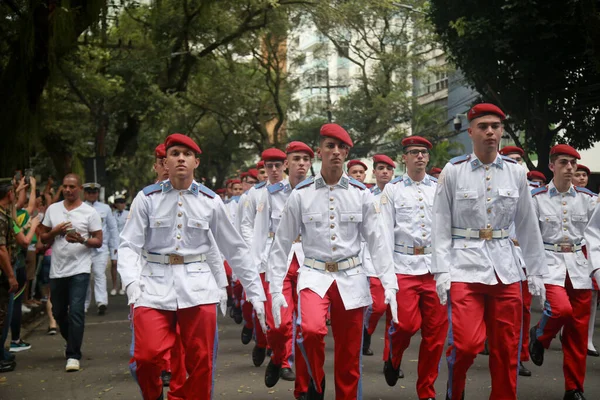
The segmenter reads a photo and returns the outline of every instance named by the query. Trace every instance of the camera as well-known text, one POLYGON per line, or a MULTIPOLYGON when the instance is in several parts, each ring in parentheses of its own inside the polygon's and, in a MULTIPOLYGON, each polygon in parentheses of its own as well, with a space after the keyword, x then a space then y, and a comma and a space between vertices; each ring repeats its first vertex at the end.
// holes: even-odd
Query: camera
POLYGON ((28 185, 30 185, 30 177, 31 177, 33 173, 32 169, 25 169, 24 174, 25 172, 25 183, 28 185))

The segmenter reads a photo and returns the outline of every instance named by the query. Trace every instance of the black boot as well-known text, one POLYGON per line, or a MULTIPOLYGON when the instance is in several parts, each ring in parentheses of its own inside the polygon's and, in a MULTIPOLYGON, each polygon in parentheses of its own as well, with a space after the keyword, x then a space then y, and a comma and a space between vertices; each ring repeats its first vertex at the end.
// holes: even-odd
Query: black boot
POLYGON ((521 361, 519 364, 519 368, 518 372, 520 376, 530 377, 532 375, 531 371, 526 368, 521 361))
POLYGON ((170 387, 171 373, 165 370, 164 370, 162 371, 161 372, 161 379, 163 383, 163 387, 170 387))
POLYGON ((282 368, 280 371, 280 378, 286 381, 295 381, 296 377, 295 374, 291 368, 282 368))
POLYGON ((235 323, 239 325, 240 324, 243 322, 243 317, 242 312, 240 307, 233 307, 232 310, 232 317, 235 323))
POLYGON ((16 362, 13 358, 13 360, 4 360, 0 361, 0 373, 10 372, 14 370, 16 366, 16 362))
POLYGON ((387 384, 392 387, 395 386, 399 378, 399 369, 401 368, 395 369, 393 366, 391 359, 388 359, 384 364, 384 376, 387 384))
POLYGON ((241 333, 241 340, 242 344, 247 345, 252 340, 253 334, 253 329, 244 326, 241 333))
MULTIPOLYGON (((265 371, 265 385, 270 388, 276 385, 280 377, 281 365, 277 365, 273 363, 272 358, 269 362, 265 371)), ((254 353, 253 355, 253 362, 254 360, 254 353)))
POLYGON ((363 327, 363 339, 362 354, 366 356, 371 356, 374 354, 370 347, 371 343, 371 335, 369 335, 367 329, 363 327))
MULTIPOLYGON (((446 396, 446 400, 453 400, 455 399, 451 399, 447 391, 446 396)), ((462 394, 461 400, 464 400, 465 398, 465 392, 463 392, 463 396, 462 394)))
POLYGON ((318 392, 312 379, 310 380, 308 392, 307 391, 306 398, 308 400, 324 400, 325 386, 325 378, 324 376, 321 385, 322 392, 320 393, 318 392))
POLYGON ((537 340, 536 328, 535 326, 530 329, 530 336, 529 351, 531 360, 535 365, 540 366, 544 363, 544 354, 545 350, 543 346, 539 340, 537 340))
POLYGON ((489 356, 488 340, 486 338, 484 346, 484 350, 479 353, 480 355, 484 355, 489 356))
POLYGON ((581 391, 577 389, 576 390, 572 390, 566 391, 563 400, 586 400, 584 396, 582 391, 581 391))
POLYGON ((262 348, 256 345, 255 345, 252 352, 252 359, 253 363, 256 367, 260 367, 263 363, 265 359, 266 355, 266 348, 262 348))

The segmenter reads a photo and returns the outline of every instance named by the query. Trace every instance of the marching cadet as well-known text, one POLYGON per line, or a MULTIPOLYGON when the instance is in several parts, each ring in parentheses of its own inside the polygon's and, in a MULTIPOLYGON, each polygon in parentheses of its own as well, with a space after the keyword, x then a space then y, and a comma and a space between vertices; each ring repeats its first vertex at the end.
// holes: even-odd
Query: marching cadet
MULTIPOLYGON (((267 309, 267 324, 270 328, 267 332, 268 343, 272 350, 272 356, 265 372, 265 383, 268 388, 275 385, 280 377, 285 380, 295 380, 294 394, 297 399, 305 395, 308 390, 309 377, 305 362, 298 349, 292 357, 294 315, 297 311, 297 289, 298 271, 304 259, 300 238, 295 241, 287 260, 288 271, 284 280, 282 296, 290 307, 283 309, 279 315, 267 309), (297 374, 294 376, 291 366, 293 357, 296 367, 297 374)), ((256 214, 252 247, 254 263, 261 263, 267 266, 267 258, 268 254, 261 251, 266 246, 268 238, 273 236, 279 225, 285 204, 293 189, 305 179, 314 157, 314 152, 310 147, 299 141, 289 142, 286 148, 286 160, 285 165, 288 170, 289 178, 267 186, 267 190, 263 192, 259 204, 264 204, 256 214)), ((267 268, 266 275, 268 281, 271 274, 267 268)), ((278 298, 273 298, 273 302, 277 302, 278 298)), ((270 167, 270 161, 265 163, 270 167)))
POLYGON ((436 286, 431 270, 431 230, 432 210, 437 180, 425 173, 432 145, 427 139, 417 136, 409 136, 402 141, 404 152, 402 159, 406 167, 406 174, 395 179, 385 187, 380 199, 383 219, 386 224, 388 238, 394 242, 389 244, 393 250, 394 263, 399 288, 397 298, 399 306, 397 318, 398 322, 389 330, 392 353, 384 365, 384 372, 387 384, 393 386, 397 383, 401 361, 413 335, 420 330, 422 338, 419 354, 417 392, 419 399, 428 400, 436 399, 434 385, 438 375, 438 366, 443 352, 448 326, 446 306, 440 304, 436 290, 436 286))
POLYGON ((232 196, 225 201, 224 203, 228 212, 229 218, 233 225, 235 223, 239 201, 240 197, 243 192, 242 186, 242 182, 238 179, 231 179, 230 182, 231 189, 230 191, 232 196))
POLYGON ((586 226, 596 206, 597 196, 585 188, 573 186, 572 179, 581 155, 573 148, 565 144, 558 144, 551 149, 549 169, 555 174, 549 185, 532 190, 535 209, 544 242, 548 272, 542 276, 546 289, 546 300, 542 318, 538 324, 531 328, 529 349, 532 361, 540 367, 544 361, 544 351, 562 327, 563 368, 565 379, 565 391, 564 400, 584 400, 583 389, 586 370, 586 350, 592 286, 589 265, 581 250, 586 226))
MULTIPOLYGON (((598 211, 599 207, 597 206, 587 225, 584 236, 587 244, 586 245, 588 253, 588 259, 590 263, 591 276, 594 278, 594 287, 597 288, 600 284, 600 212, 598 211)), ((591 339, 588 339, 588 355, 598 356, 598 353, 593 346, 591 339), (591 350, 596 353, 590 354, 591 350)), ((589 326, 591 327, 588 333, 590 335, 593 330, 593 325, 591 320, 589 326)), ((593 310, 596 308, 596 303, 592 302, 591 306, 593 310)), ((598 290, 594 290, 595 293, 597 297, 598 290)))
MULTIPOLYGON (((111 209, 107 204, 98 201, 99 193, 101 185, 94 183, 85 183, 83 186, 85 203, 95 209, 101 217, 103 236, 103 243, 101 247, 92 251, 92 273, 94 280, 94 295, 98 311, 98 315, 104 315, 108 304, 108 299, 106 273, 106 268, 109 257, 115 265, 119 243, 119 233, 116 222, 111 209)), ((87 311, 91 300, 92 285, 91 281, 86 294, 85 309, 87 311)))
MULTIPOLYGON (((262 152, 261 158, 267 173, 268 179, 255 185, 253 189, 249 191, 240 209, 241 217, 240 233, 249 248, 253 249, 253 254, 258 254, 258 257, 252 257, 253 267, 257 269, 260 274, 267 297, 267 306, 270 306, 270 296, 268 293, 268 285, 265 278, 266 264, 260 261, 267 256, 272 244, 274 234, 267 232, 267 241, 260 241, 265 244, 260 248, 254 248, 255 221, 257 213, 263 213, 265 204, 261 199, 269 186, 281 183, 286 160, 286 153, 276 148, 269 148, 262 152)), ((264 362, 268 340, 267 336, 259 330, 255 330, 256 343, 252 352, 252 360, 255 366, 260 366, 264 362)), ((283 366, 289 369, 288 355, 284 354, 279 354, 275 357, 277 361, 280 359, 287 363, 283 366)), ((248 338, 242 338, 242 342, 247 342, 248 338)), ((241 333, 249 333, 247 329, 241 333)))
POLYGON ((527 178, 531 187, 540 187, 545 185, 547 180, 545 176, 542 172, 533 170, 535 171, 529 171, 527 174, 527 178))
MULTIPOLYGON (((122 231, 124 227, 128 217, 129 211, 125 209, 126 205, 126 200, 123 194, 115 197, 114 203, 115 209, 113 212, 113 215, 115 219, 117 224, 117 228, 119 235, 122 231)), ((123 286, 121 284, 121 289, 117 289, 120 287, 117 284, 118 277, 117 268, 117 263, 115 259, 111 266, 111 275, 113 286, 113 288, 110 293, 111 296, 115 296, 118 292, 119 295, 125 295, 125 291, 123 286)))
POLYGON ((169 172, 165 167, 164 163, 166 156, 166 152, 165 148, 164 143, 160 143, 155 149, 154 153, 155 157, 155 161, 153 167, 154 170, 157 175, 157 182, 169 179, 169 172))
POLYGON ((429 174, 431 176, 437 179, 439 179, 438 178, 442 171, 442 169, 437 167, 434 167, 430 169, 429 174))
MULTIPOLYGON (((368 307, 363 336, 363 355, 371 356, 374 353, 370 347, 371 343, 371 337, 377 326, 379 319, 386 313, 387 307, 384 301, 384 290, 373 266, 369 251, 366 246, 366 242, 363 241, 361 245, 361 252, 364 270, 369 280, 370 290, 373 303, 368 307)), ((390 157, 382 154, 373 155, 373 167, 376 184, 370 190, 378 200, 385 186, 393 177, 396 165, 390 157)), ((389 353, 389 341, 386 333, 384 344, 383 361, 387 361, 389 353)), ((386 318, 386 332, 389 327, 389 318, 386 318)))
POLYGON ((433 209, 431 272, 435 275, 437 293, 443 305, 448 301, 450 328, 448 352, 449 378, 446 399, 464 399, 467 371, 478 353, 483 350, 486 333, 490 344, 490 365, 492 384, 490 400, 516 399, 516 387, 522 312, 521 283, 523 271, 513 256, 513 244, 509 239, 509 227, 514 222, 516 235, 524 254, 530 293, 544 297, 544 287, 541 275, 547 273, 541 237, 533 209, 533 203, 527 184, 525 171, 514 160, 498 155, 498 145, 502 136, 504 113, 495 105, 483 103, 473 107, 467 114, 470 124, 468 130, 475 153, 454 158, 444 168, 438 181, 433 209))
POLYGON ((194 181, 193 174, 199 163, 196 155, 201 153, 200 148, 191 138, 180 134, 171 134, 165 141, 167 156, 165 164, 170 172, 170 180, 147 187, 136 196, 130 210, 130 219, 123 230, 119 249, 118 268, 126 288, 130 305, 134 303, 135 348, 133 357, 137 365, 136 375, 145 400, 162 399, 162 386, 159 378, 164 355, 175 343, 178 326, 185 355, 185 365, 188 377, 184 384, 169 393, 169 397, 210 399, 212 395, 214 361, 216 356, 216 304, 226 302, 226 280, 217 277, 206 259, 214 239, 244 285, 264 330, 264 294, 257 271, 244 265, 249 255, 247 247, 228 219, 224 204, 212 191, 194 181))
POLYGON ((574 186, 585 188, 587 187, 589 179, 591 172, 589 168, 582 164, 577 164, 577 169, 574 174, 573 177, 572 182, 574 186))
POLYGON ((368 169, 367 165, 358 159, 353 159, 355 160, 351 160, 347 163, 347 167, 348 175, 351 177, 364 184, 364 181, 366 177, 366 172, 368 169))
POLYGON ((264 181, 268 178, 267 173, 265 168, 265 164, 264 160, 260 160, 256 166, 256 170, 257 172, 256 179, 260 182, 264 181))
POLYGON ((324 367, 325 349, 324 337, 327 333, 326 319, 327 311, 331 306, 331 323, 335 344, 335 387, 336 399, 362 399, 361 370, 361 352, 365 309, 372 301, 366 277, 359 258, 361 236, 367 241, 374 265, 385 290, 385 302, 390 305, 395 322, 397 313, 396 295, 397 283, 393 275, 393 262, 390 251, 384 238, 383 227, 379 206, 365 186, 356 180, 348 177, 343 170, 343 164, 353 143, 347 132, 339 125, 330 123, 322 126, 320 131, 321 139, 317 151, 322 161, 321 173, 300 183, 292 192, 283 211, 281 219, 268 260, 270 275, 270 291, 273 301, 273 315, 281 314, 280 308, 288 306, 282 291, 288 267, 287 258, 293 243, 300 231, 305 258, 298 275, 298 343, 307 363, 311 379, 306 400, 324 399, 325 381, 324 367))
POLYGON ((502 155, 508 157, 512 159, 519 165, 523 165, 523 162, 524 150, 519 147, 515 146, 506 146, 499 150, 500 155, 502 155))

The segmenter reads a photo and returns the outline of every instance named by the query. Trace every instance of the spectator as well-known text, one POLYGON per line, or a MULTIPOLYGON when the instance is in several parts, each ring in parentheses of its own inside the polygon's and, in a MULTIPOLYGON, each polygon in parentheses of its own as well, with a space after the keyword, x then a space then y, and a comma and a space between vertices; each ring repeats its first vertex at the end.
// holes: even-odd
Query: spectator
POLYGON ((102 247, 102 226, 99 214, 91 207, 83 203, 80 197, 82 187, 80 178, 74 174, 68 174, 63 179, 62 192, 65 199, 48 207, 41 227, 42 231, 41 241, 52 245, 52 252, 50 274, 50 286, 53 305, 52 310, 63 337, 67 342, 65 355, 67 362, 65 369, 68 372, 80 370, 81 346, 83 339, 85 315, 84 308, 86 293, 89 283, 91 268, 92 249, 102 247))
MULTIPOLYGON (((128 218, 129 212, 126 208, 126 201, 125 196, 121 195, 116 197, 114 201, 115 211, 112 212, 114 216, 117 224, 117 228, 119 233, 120 234, 123 229, 128 218)), ((117 259, 111 261, 111 275, 113 287, 110 293, 112 297, 115 296, 118 290, 119 295, 124 295, 125 291, 123 287, 119 288, 117 280, 118 276, 117 269, 117 259)))

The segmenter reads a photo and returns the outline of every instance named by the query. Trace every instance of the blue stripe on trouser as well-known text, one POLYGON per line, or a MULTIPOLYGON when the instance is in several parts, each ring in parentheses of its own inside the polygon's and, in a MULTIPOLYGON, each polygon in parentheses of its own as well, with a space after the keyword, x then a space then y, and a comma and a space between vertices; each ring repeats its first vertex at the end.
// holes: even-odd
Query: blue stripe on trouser
MULTIPOLYGON (((213 399, 214 395, 214 387, 216 368, 216 364, 218 348, 218 318, 215 319, 215 320, 215 328, 213 348, 212 372, 212 377, 211 396, 211 400, 213 399)), ((219 304, 216 304, 217 312, 217 316, 218 317, 219 308, 219 304)))
POLYGON ((297 324, 299 328, 297 342, 301 352, 304 358, 308 373, 311 378, 314 381, 312 372, 307 354, 303 344, 304 339, 302 333, 301 300, 301 296, 299 291, 298 296, 298 311, 297 324))
POLYGON ((130 355, 131 359, 129 365, 129 370, 141 393, 141 387, 139 387, 139 383, 137 377, 137 366, 136 362, 134 358, 135 344, 134 316, 134 309, 132 306, 131 312, 129 317, 131 322, 130 325, 132 337, 131 341, 130 350, 130 355))
POLYGON ((292 338, 291 349, 291 353, 287 361, 289 362, 290 368, 292 368, 294 364, 295 360, 295 352, 296 332, 296 323, 295 325, 296 317, 295 312, 293 312, 292 315, 292 338))
MULTIPOLYGON (((533 338, 533 339, 537 339, 537 337, 538 337, 542 336, 545 326, 547 322, 553 315, 550 302, 547 299, 544 304, 544 307, 542 317, 540 321, 536 330, 536 338, 533 338)), ((530 338, 530 340, 532 340, 532 338, 530 338)))
POLYGON ((456 361, 456 347, 454 346, 454 342, 452 326, 452 309, 451 305, 450 292, 448 291, 447 305, 448 315, 448 345, 452 346, 452 350, 447 358, 448 368, 448 379, 447 390, 448 398, 452 400, 452 389, 453 371, 454 365, 456 361))

